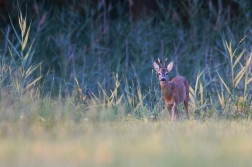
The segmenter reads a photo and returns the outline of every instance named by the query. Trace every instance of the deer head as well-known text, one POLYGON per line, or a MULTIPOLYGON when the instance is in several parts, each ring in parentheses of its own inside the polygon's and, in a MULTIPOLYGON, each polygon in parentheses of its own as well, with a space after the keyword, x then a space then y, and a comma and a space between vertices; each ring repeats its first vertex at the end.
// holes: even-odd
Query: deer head
POLYGON ((167 58, 164 63, 164 67, 162 67, 162 64, 159 58, 158 60, 159 66, 154 60, 153 64, 154 68, 156 71, 157 72, 160 83, 162 83, 169 82, 169 78, 168 73, 172 70, 173 66, 173 62, 170 62, 167 67, 165 67, 166 65, 167 58))

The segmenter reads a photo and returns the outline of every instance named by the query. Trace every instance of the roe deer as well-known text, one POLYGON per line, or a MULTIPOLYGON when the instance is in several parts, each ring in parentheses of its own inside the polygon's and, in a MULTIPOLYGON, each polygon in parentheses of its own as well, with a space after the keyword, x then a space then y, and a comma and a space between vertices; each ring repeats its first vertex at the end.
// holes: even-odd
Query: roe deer
POLYGON ((154 60, 153 64, 154 68, 158 74, 158 78, 160 82, 161 89, 162 95, 163 93, 164 100, 168 108, 169 120, 177 120, 178 118, 178 111, 177 107, 179 103, 184 102, 184 109, 187 116, 188 118, 188 109, 189 91, 189 84, 187 80, 183 77, 182 76, 178 76, 174 77, 170 82, 169 79, 168 73, 172 70, 173 66, 173 62, 170 62, 166 69, 166 64, 167 58, 164 63, 164 67, 162 67, 162 65, 160 61, 160 59, 158 59, 159 66, 154 60))

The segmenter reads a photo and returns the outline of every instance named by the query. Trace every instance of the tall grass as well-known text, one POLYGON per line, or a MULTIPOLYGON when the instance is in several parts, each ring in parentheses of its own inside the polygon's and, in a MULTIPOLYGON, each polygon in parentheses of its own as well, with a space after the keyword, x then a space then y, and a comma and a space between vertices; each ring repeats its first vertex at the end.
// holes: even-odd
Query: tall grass
MULTIPOLYGON (((251 53, 247 53, 245 56, 244 62, 242 63, 241 64, 240 60, 244 55, 246 48, 244 48, 239 52, 241 53, 236 53, 239 48, 238 47, 233 50, 232 48, 232 44, 230 42, 229 44, 225 41, 224 47, 226 52, 223 53, 227 56, 228 56, 229 62, 229 68, 228 68, 230 75, 229 74, 229 79, 225 82, 223 78, 218 74, 219 77, 222 85, 225 87, 221 89, 221 93, 220 94, 218 90, 218 98, 222 108, 226 108, 227 104, 229 109, 225 112, 231 113, 237 116, 238 115, 251 114, 250 108, 251 98, 251 76, 252 78, 251 71, 251 53), (231 107, 229 103, 235 103, 235 105, 231 105, 231 107)), ((241 43, 242 41, 238 42, 241 43)))
MULTIPOLYGON (((164 19, 156 20, 153 15, 133 23, 127 15, 120 14, 118 19, 106 20, 106 12, 101 10, 101 6, 97 6, 87 1, 83 16, 77 11, 67 10, 67 8, 48 8, 48 13, 43 13, 43 4, 36 4, 39 9, 32 22, 29 13, 24 16, 20 10, 18 17, 18 24, 11 21, 12 35, 6 37, 9 47, 7 55, 1 59, 1 74, 2 112, 2 121, 14 115, 15 120, 24 119, 28 122, 36 122, 49 127, 53 127, 59 122, 72 121, 76 122, 89 121, 148 120, 167 119, 167 113, 165 105, 161 96, 158 82, 152 68, 152 61, 158 57, 175 61, 175 70, 172 71, 172 75, 180 74, 186 77, 190 84, 190 114, 192 119, 219 118, 223 116, 227 118, 251 118, 251 93, 252 89, 251 54, 247 44, 251 41, 251 32, 247 33, 248 24, 235 24, 237 20, 233 20, 226 25, 219 25, 217 30, 206 17, 203 11, 196 5, 190 13, 190 26, 186 29, 171 16, 163 11, 164 19), (198 17, 197 13, 204 14, 204 17, 198 17), (220 35, 221 30, 225 34, 226 38, 220 35), (6 110, 12 110, 7 115, 6 110), (245 39, 243 33, 247 34, 245 39)), ((217 16, 224 20, 225 14, 217 16)))

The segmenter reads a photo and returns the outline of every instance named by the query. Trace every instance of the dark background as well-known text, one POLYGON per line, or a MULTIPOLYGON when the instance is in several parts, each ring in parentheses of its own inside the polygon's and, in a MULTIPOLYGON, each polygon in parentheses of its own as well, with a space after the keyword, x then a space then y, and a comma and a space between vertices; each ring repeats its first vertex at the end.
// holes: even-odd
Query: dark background
MULTIPOLYGON (((63 86, 66 94, 75 87, 75 78, 79 81, 84 93, 99 91, 98 81, 107 91, 114 85, 116 73, 124 85, 127 81, 131 86, 138 85, 144 91, 148 90, 152 81, 156 82, 151 63, 155 59, 168 57, 169 61, 176 61, 172 76, 179 74, 186 76, 193 86, 197 72, 206 69, 208 73, 203 80, 209 83, 216 75, 216 70, 221 71, 227 65, 223 40, 232 41, 236 44, 247 34, 250 40, 251 17, 252 5, 251 1, 219 0, 203 0, 199 1, 185 0, 77 0, 70 1, 66 0, 0 0, 0 26, 2 30, 0 34, 0 53, 3 59, 11 59, 6 49, 6 38, 3 34, 3 31, 14 44, 17 42, 10 21, 12 21, 15 28, 20 32, 18 25, 18 4, 24 16, 27 11, 27 25, 32 21, 29 42, 35 37, 35 53, 33 59, 34 64, 43 61, 42 68, 33 75, 44 75, 42 80, 44 93, 51 91, 57 94, 63 86)), ((245 46, 250 49, 249 41, 245 46)))

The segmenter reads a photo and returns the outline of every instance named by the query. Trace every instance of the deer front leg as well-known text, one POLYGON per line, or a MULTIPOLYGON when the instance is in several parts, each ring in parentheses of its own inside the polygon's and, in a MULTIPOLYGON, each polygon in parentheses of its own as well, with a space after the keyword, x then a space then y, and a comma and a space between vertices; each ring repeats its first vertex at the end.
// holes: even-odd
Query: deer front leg
POLYGON ((176 120, 178 117, 178 112, 176 103, 174 101, 172 108, 172 121, 176 120))
POLYGON ((175 120, 177 120, 179 116, 177 106, 175 108, 175 115, 174 116, 175 120))
POLYGON ((168 120, 171 121, 172 119, 172 107, 168 105, 167 107, 168 109, 168 113, 169 117, 168 120))
POLYGON ((188 107, 188 99, 184 101, 184 107, 185 113, 187 117, 188 118, 189 118, 188 107))
POLYGON ((174 103, 173 108, 174 113, 173 111, 174 114, 173 115, 173 120, 177 120, 178 118, 178 111, 176 103, 174 103))

